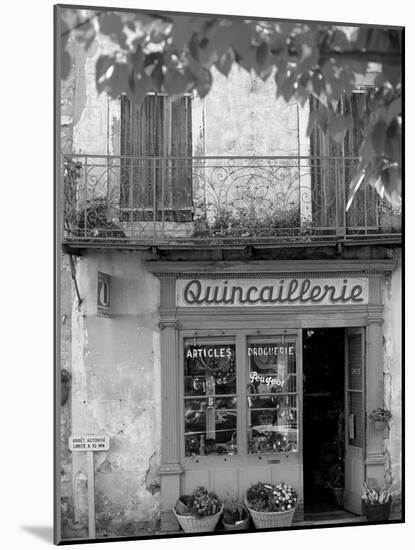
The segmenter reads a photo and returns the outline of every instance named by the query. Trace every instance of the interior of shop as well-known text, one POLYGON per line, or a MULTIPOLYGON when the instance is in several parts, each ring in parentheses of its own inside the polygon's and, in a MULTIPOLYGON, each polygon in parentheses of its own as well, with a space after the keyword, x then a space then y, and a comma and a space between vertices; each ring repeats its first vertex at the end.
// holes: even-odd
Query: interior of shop
POLYGON ((303 407, 303 436, 304 504, 305 519, 316 514, 329 515, 344 514, 342 503, 342 489, 344 485, 344 461, 345 375, 344 362, 345 337, 343 328, 318 328, 303 330, 303 390, 304 394, 303 407))

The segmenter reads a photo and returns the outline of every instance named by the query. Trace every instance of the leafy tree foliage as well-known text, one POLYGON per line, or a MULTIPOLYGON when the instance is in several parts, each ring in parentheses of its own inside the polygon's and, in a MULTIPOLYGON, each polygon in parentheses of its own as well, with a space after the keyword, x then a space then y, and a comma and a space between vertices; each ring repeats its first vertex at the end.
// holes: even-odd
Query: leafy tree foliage
POLYGON ((403 33, 399 28, 366 27, 346 28, 334 25, 309 22, 281 22, 217 16, 172 15, 167 13, 121 12, 108 11, 96 12, 67 9, 62 14, 62 79, 68 78, 72 62, 66 47, 71 34, 88 48, 99 34, 108 36, 115 45, 114 53, 99 56, 96 65, 96 85, 99 92, 105 91, 113 98, 125 93, 135 103, 140 104, 148 91, 164 91, 175 98, 195 89, 200 97, 205 97, 213 86, 212 66, 227 77, 234 63, 249 72, 253 71, 264 81, 270 78, 275 80, 277 97, 281 96, 287 101, 295 99, 302 105, 311 95, 318 99, 319 108, 311 112, 308 128, 309 133, 316 125, 340 143, 353 124, 350 114, 342 112, 339 106, 342 95, 350 96, 359 80, 375 71, 367 102, 359 114, 363 122, 363 140, 359 152, 360 162, 352 182, 349 206, 357 189, 369 184, 373 186, 395 206, 401 205, 401 145, 402 127, 401 104, 401 73, 403 33))

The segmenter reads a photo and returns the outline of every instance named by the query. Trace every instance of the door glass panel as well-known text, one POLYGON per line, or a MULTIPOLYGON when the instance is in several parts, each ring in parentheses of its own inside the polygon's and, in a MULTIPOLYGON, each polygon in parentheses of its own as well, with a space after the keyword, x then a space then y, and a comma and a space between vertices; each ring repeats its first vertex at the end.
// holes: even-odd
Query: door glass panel
POLYGON ((349 410, 353 412, 349 416, 349 425, 348 429, 349 439, 349 444, 358 447, 363 447, 363 407, 362 392, 349 392, 349 410))
POLYGON ((192 456, 236 454, 237 450, 237 415, 235 343, 211 343, 205 339, 203 344, 196 344, 192 341, 185 341, 184 350, 184 398, 185 456, 192 456))
POLYGON ((248 453, 272 453, 298 451, 298 404, 296 370, 296 357, 295 340, 288 341, 284 336, 268 341, 248 341, 247 355, 248 361, 248 386, 247 390, 248 412, 248 453))
POLYGON ((363 335, 359 333, 348 335, 348 407, 349 411, 348 424, 348 437, 349 445, 359 447, 363 447, 364 423, 363 398, 363 335))

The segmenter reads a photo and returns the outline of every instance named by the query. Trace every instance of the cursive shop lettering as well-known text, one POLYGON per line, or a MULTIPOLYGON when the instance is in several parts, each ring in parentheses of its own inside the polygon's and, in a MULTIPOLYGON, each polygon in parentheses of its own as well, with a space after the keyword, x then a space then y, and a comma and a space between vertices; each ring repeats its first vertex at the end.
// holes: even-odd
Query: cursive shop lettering
POLYGON ((281 379, 277 377, 259 375, 256 371, 252 371, 250 374, 250 381, 251 383, 255 382, 259 382, 261 384, 265 384, 269 386, 278 386, 282 387, 284 384, 284 379, 281 379))
POLYGON ((260 286, 253 284, 249 286, 232 285, 225 281, 215 285, 203 285, 199 279, 193 279, 186 283, 183 292, 183 300, 186 305, 235 305, 298 304, 319 304, 327 301, 331 304, 358 304, 364 302, 362 285, 358 283, 350 284, 349 279, 343 279, 340 284, 324 284, 307 279, 300 280, 296 279, 280 279, 276 284, 260 286))
POLYGON ((228 381, 227 377, 219 378, 215 379, 211 377, 206 380, 198 378, 193 379, 193 388, 197 391, 201 391, 205 394, 207 389, 213 390, 216 385, 227 385, 228 381))

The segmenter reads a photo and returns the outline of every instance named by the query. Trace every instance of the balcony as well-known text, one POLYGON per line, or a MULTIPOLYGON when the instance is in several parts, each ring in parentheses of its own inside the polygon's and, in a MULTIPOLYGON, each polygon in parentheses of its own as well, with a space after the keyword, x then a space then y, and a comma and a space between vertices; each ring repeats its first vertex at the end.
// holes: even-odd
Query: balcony
POLYGON ((358 192, 349 213, 345 211, 348 187, 358 161, 354 158, 278 157, 203 157, 177 158, 78 155, 63 155, 64 206, 63 231, 65 245, 77 247, 116 247, 145 248, 154 247, 201 248, 258 246, 263 247, 304 246, 322 246, 335 243, 399 243, 401 238, 401 215, 381 200, 371 187, 358 192))

